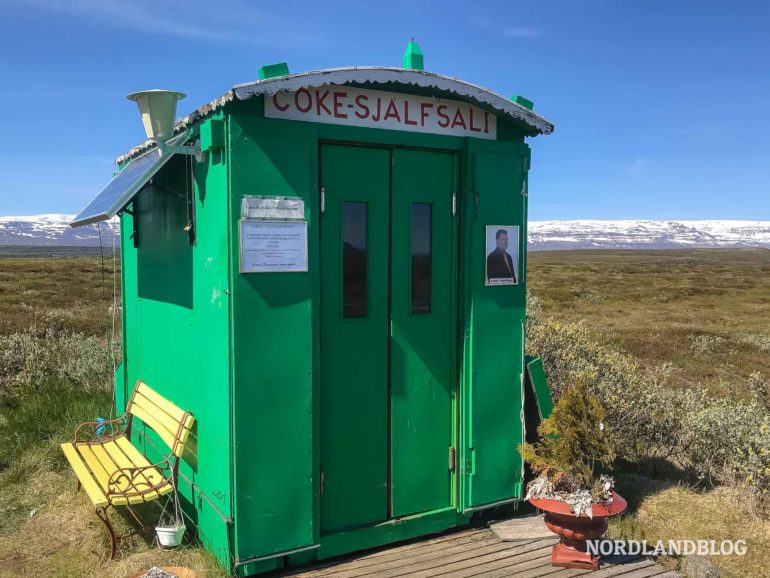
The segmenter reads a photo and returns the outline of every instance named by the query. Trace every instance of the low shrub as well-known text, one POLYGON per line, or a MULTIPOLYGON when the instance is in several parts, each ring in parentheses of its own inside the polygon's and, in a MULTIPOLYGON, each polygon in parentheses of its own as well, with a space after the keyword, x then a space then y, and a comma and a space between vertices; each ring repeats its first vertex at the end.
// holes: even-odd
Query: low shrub
POLYGON ((44 380, 53 380, 67 384, 73 388, 89 391, 104 389, 112 383, 115 364, 120 353, 112 347, 112 342, 81 334, 70 334, 60 333, 55 336, 36 336, 31 332, 0 336, 0 403, 12 400, 18 393, 19 388, 27 384, 40 382, 44 380))
POLYGON ((744 447, 737 447, 735 452, 731 456, 728 464, 732 472, 741 480, 743 485, 754 490, 760 498, 760 503, 766 506, 770 499, 770 417, 766 416, 761 423, 752 428, 744 447))
POLYGON ((726 341, 724 337, 713 335, 698 335, 692 337, 691 350, 697 355, 702 355, 713 354, 723 347, 726 341))
POLYGON ((16 469, 21 476, 29 461, 19 459, 29 449, 38 445, 57 450, 44 453, 56 462, 62 459, 56 444, 72 434, 76 425, 108 412, 115 366, 119 353, 111 348, 109 342, 80 334, 46 331, 39 333, 31 331, 0 336, 0 451, 0 472, 6 470, 13 477, 16 469))
POLYGON ((589 387, 606 409, 606 420, 616 437, 617 456, 643 467, 650 474, 669 464, 677 464, 698 479, 713 483, 734 480, 755 490, 765 502, 770 484, 770 436, 767 432, 767 408, 761 394, 757 393, 752 401, 742 402, 724 398, 712 398, 701 388, 681 389, 668 386, 665 372, 646 372, 630 356, 610 347, 599 344, 584 325, 561 323, 545 318, 536 297, 529 295, 527 317, 527 350, 541 356, 553 395, 556 399, 575 373, 589 375, 589 387))

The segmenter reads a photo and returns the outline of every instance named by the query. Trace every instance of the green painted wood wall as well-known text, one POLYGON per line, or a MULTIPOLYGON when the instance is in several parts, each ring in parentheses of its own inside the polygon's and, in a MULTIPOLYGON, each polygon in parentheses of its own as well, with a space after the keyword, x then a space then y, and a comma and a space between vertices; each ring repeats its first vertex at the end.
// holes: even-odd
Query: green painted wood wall
MULTIPOLYGON (((281 565, 285 553, 311 549, 290 559, 297 561, 326 556, 465 522, 471 513, 490 504, 522 497, 522 464, 515 449, 522 437, 522 390, 526 279, 526 181, 530 152, 519 129, 500 118, 496 141, 265 119, 262 98, 232 102, 216 115, 225 122, 225 148, 209 152, 204 163, 195 166, 196 244, 188 243, 184 200, 157 190, 146 191, 122 219, 124 358, 117 401, 121 408, 138 378, 197 416, 195 455, 187 456, 181 472, 195 484, 179 483, 204 543, 229 568, 243 575, 281 565), (320 293, 323 281, 319 268, 319 143, 340 142, 454 151, 459 155, 458 226, 459 271, 457 325, 458 389, 453 410, 457 427, 456 514, 444 514, 408 531, 395 523, 356 534, 320 535, 319 424, 320 372, 320 293), (309 246, 309 273, 239 274, 238 225, 241 195, 290 195, 305 199, 309 246), (511 287, 484 286, 484 228, 487 224, 520 226, 520 283, 511 287), (138 248, 129 239, 137 218, 138 248)), ((178 159, 159 175, 157 184, 184 190, 184 159, 178 159)), ((135 443, 152 456, 153 448, 135 435, 135 443)))

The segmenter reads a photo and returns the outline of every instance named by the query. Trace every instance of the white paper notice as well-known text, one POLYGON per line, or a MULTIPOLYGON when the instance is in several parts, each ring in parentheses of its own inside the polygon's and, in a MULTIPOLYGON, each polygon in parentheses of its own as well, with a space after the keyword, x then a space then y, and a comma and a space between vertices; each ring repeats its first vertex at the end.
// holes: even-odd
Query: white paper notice
POLYGON ((291 220, 304 220, 305 216, 304 201, 302 198, 288 197, 249 196, 243 196, 241 203, 241 219, 291 220))
POLYGON ((275 221, 257 221, 241 220, 240 225, 240 232, 241 258, 240 269, 241 273, 258 272, 308 272, 307 227, 307 222, 275 221))

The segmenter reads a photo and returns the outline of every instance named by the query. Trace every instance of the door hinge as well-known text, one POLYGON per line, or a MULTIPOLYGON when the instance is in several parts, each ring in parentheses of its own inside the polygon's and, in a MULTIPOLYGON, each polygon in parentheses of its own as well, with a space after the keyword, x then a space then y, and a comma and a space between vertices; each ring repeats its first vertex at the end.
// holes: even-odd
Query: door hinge
POLYGON ((325 473, 322 469, 320 472, 320 493, 321 497, 324 493, 325 485, 325 473))
POLYGON ((452 216, 456 216, 457 206, 457 193, 453 191, 452 196, 452 216))
POLYGON ((521 195, 524 197, 528 196, 527 185, 527 181, 528 180, 524 179, 522 184, 521 195))
POLYGON ((320 211, 322 215, 325 211, 325 188, 321 186, 320 193, 320 211))
POLYGON ((455 448, 451 447, 449 448, 448 457, 448 468, 451 472, 455 470, 455 448))

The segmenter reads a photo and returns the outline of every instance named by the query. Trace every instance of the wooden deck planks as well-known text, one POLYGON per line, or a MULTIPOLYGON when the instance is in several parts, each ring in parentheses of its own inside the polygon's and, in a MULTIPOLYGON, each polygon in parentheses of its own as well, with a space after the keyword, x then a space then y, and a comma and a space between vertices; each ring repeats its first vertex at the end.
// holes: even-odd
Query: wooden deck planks
POLYGON ((361 563, 349 563, 348 568, 332 568, 327 575, 337 578, 353 578, 373 574, 386 578, 405 573, 404 567, 413 568, 421 565, 440 564, 447 560, 462 559, 475 553, 480 555, 491 549, 502 549, 497 541, 490 539, 482 539, 458 544, 450 542, 424 550, 413 550, 410 555, 400 556, 396 553, 386 556, 371 559, 361 563))
POLYGON ((342 559, 337 559, 286 571, 279 575, 300 578, 394 578, 398 577, 425 578, 440 576, 447 578, 502 578, 506 577, 529 578, 569 578, 580 576, 591 578, 674 578, 679 575, 647 558, 629 556, 605 558, 599 571, 573 570, 550 566, 551 547, 557 542, 555 538, 502 542, 488 528, 453 532, 423 541, 415 541, 342 559))
POLYGON ((474 575, 492 568, 501 561, 512 557, 530 559, 550 554, 550 550, 553 543, 546 543, 538 541, 511 548, 510 544, 502 543, 504 547, 492 551, 480 552, 468 551, 461 557, 455 557, 448 559, 441 559, 418 567, 408 573, 390 575, 388 578, 405 575, 415 578, 428 578, 439 575, 444 576, 460 571, 465 576, 474 575))
MULTIPOLYGON (((461 548, 471 550, 473 549, 472 542, 487 542, 492 539, 486 529, 481 529, 454 533, 427 540, 412 542, 399 546, 367 553, 351 559, 337 559, 315 565, 311 568, 302 568, 282 574, 282 576, 308 577, 319 578, 329 576, 338 577, 340 573, 355 569, 363 569, 370 566, 394 560, 401 560, 425 555, 440 556, 449 549, 461 548)), ((356 576, 365 575, 361 573, 356 576)))

